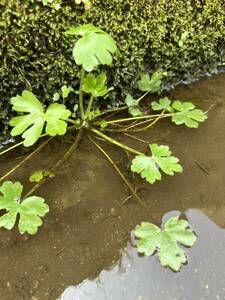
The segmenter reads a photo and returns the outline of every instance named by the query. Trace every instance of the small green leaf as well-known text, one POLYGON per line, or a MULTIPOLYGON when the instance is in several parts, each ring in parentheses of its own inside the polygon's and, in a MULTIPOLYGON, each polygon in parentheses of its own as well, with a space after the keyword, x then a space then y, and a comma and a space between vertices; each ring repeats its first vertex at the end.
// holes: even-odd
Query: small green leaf
POLYGON ((100 127, 103 129, 108 127, 108 122, 104 120, 103 119, 100 123, 100 127))
POLYGON ((171 106, 171 101, 166 97, 164 98, 160 98, 158 102, 155 101, 151 103, 152 109, 156 111, 163 110, 170 112, 174 111, 173 110, 171 106))
POLYGON ((73 50, 73 54, 75 61, 77 65, 82 65, 87 72, 91 72, 94 68, 101 64, 104 65, 112 65, 112 56, 117 50, 117 48, 114 39, 108 34, 99 28, 91 24, 87 24, 76 27, 73 27, 64 33, 67 35, 78 35, 82 36, 75 45, 73 50))
POLYGON ((53 96, 53 101, 56 102, 60 99, 60 94, 59 93, 55 93, 53 96))
POLYGON ((178 162, 180 161, 175 157, 171 156, 171 152, 168 146, 162 146, 164 145, 159 146, 156 144, 151 144, 150 147, 153 156, 139 155, 133 159, 131 167, 131 171, 140 174, 142 178, 145 178, 147 182, 153 184, 157 180, 161 180, 161 176, 160 169, 166 174, 171 176, 178 172, 182 172, 182 167, 178 162))
POLYGON ((62 93, 62 94, 63 99, 66 99, 72 91, 73 93, 74 91, 74 89, 73 88, 69 86, 68 88, 67 85, 65 85, 61 87, 62 93))
POLYGON ((18 94, 16 97, 11 98, 11 102, 15 111, 29 113, 12 118, 10 122, 10 126, 14 127, 11 132, 11 136, 17 136, 22 134, 22 138, 24 139, 24 146, 30 146, 34 144, 39 138, 43 131, 45 123, 46 125, 45 132, 51 136, 54 136, 58 134, 61 135, 65 134, 67 127, 67 123, 66 121, 72 113, 62 104, 54 103, 49 106, 45 113, 42 105, 35 95, 32 92, 25 90, 20 97, 18 94))
POLYGON ((151 93, 155 93, 160 91, 161 85, 161 81, 163 77, 167 73, 158 71, 152 74, 151 79, 149 74, 142 74, 141 79, 137 82, 139 90, 145 92, 149 91, 151 93))
POLYGON ((39 170, 34 172, 33 172, 29 178, 29 181, 32 182, 39 182, 45 177, 54 177, 54 174, 51 172, 49 171, 39 170))
POLYGON ((88 118, 90 121, 93 120, 101 115, 101 111, 98 109, 94 110, 93 110, 89 113, 88 118))
POLYGON ((195 109, 195 105, 190 102, 186 102, 174 101, 172 105, 172 108, 176 111, 177 111, 172 118, 172 122, 173 122, 178 125, 183 124, 190 128, 198 128, 199 124, 199 122, 203 122, 207 119, 207 115, 201 110, 199 109, 195 109))
POLYGON ((34 196, 29 197, 25 199, 20 204, 23 187, 20 182, 16 182, 6 181, 0 187, 0 193, 2 194, 0 197, 0 209, 6 210, 6 213, 0 217, 0 227, 3 227, 9 230, 11 230, 15 225, 18 213, 20 215, 18 227, 21 234, 27 232, 32 235, 37 233, 38 227, 42 225, 42 221, 41 217, 45 217, 43 216, 50 211, 48 205, 44 203, 44 199, 40 197, 34 196))
POLYGON ((82 86, 82 90, 86 93, 90 94, 94 97, 101 97, 105 96, 108 92, 108 88, 106 86, 106 82, 107 78, 105 73, 102 73, 96 77, 92 74, 88 74, 85 78, 82 86))
POLYGON ((126 97, 125 102, 128 107, 128 110, 129 114, 133 116, 133 117, 142 116, 143 114, 139 107, 139 105, 137 101, 138 100, 135 100, 129 93, 126 97))
POLYGON ((195 234, 189 229, 189 223, 185 220, 180 220, 176 217, 172 217, 166 222, 164 226, 164 230, 162 230, 154 224, 147 222, 142 222, 141 225, 136 226, 134 233, 139 240, 137 244, 137 250, 139 253, 143 253, 148 256, 152 255, 158 250, 159 254, 158 256, 161 264, 165 267, 169 267, 175 271, 179 271, 181 267, 187 260, 186 256, 183 250, 179 248, 178 243, 183 245, 189 247, 193 246, 197 239, 195 234))

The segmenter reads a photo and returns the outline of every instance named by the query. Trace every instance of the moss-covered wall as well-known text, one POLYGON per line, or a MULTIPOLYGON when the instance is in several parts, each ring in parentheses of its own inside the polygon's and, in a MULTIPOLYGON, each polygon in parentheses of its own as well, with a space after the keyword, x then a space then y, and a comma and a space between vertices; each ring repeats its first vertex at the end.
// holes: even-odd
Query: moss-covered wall
POLYGON ((111 69, 111 78, 115 86, 119 88, 133 85, 138 74, 143 70, 150 71, 160 68, 169 72, 169 81, 174 83, 180 80, 186 80, 214 70, 225 63, 225 0, 92 0, 92 7, 89 11, 84 10, 82 5, 77 5, 74 0, 63 0, 60 11, 47 6, 43 6, 41 0, 1 0, 0 9, 1 14, 0 25, 0 92, 2 115, 4 117, 3 107, 6 107, 10 97, 24 88, 29 88, 46 99, 47 94, 51 95, 56 88, 67 82, 74 82, 77 70, 71 54, 73 43, 72 39, 62 34, 70 26, 91 22, 112 34, 118 44, 120 52, 111 69), (179 47, 179 40, 185 31, 189 33, 183 47, 179 47))

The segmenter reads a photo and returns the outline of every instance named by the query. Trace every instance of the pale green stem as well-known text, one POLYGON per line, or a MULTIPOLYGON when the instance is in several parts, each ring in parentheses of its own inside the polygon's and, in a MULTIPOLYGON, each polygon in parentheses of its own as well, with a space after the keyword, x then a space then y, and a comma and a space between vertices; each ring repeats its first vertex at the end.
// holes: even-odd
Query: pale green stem
MULTIPOLYGON (((119 107, 106 110, 101 113, 101 115, 103 115, 107 113, 117 112, 125 110, 129 108, 128 106, 121 106, 123 107, 119 107)), ((140 101, 151 91, 148 91, 136 100, 139 105, 140 101)))
POLYGON ((83 67, 82 67, 80 75, 80 82, 79 97, 79 105, 81 117, 82 120, 84 120, 84 109, 83 96, 83 92, 82 88, 84 80, 85 75, 85 71, 83 67))
POLYGON ((135 101, 139 102, 138 103, 138 105, 141 101, 143 99, 149 94, 150 90, 145 93, 135 101))
POLYGON ((104 134, 98 130, 94 128, 89 128, 90 132, 91 130, 92 132, 106 140, 115 145, 134 154, 138 155, 142 155, 144 154, 128 146, 123 144, 112 138, 104 134))
POLYGON ((18 164, 8 172, 0 178, 0 182, 9 176, 25 163, 27 161, 30 159, 37 153, 47 144, 49 143, 49 141, 54 137, 50 137, 49 139, 42 144, 37 148, 30 154, 18 164))
MULTIPOLYGON (((1 152, 0 151, 0 156, 20 146, 23 145, 24 141, 23 141, 21 142, 20 142, 6 149, 1 152)), ((45 137, 49 135, 47 134, 42 134, 39 138, 39 139, 45 137)), ((68 127, 68 130, 74 129, 75 127, 76 126, 72 126, 68 127)))
POLYGON ((94 97, 95 96, 91 95, 88 105, 85 115, 85 118, 87 118, 90 113, 93 103, 94 97))
MULTIPOLYGON (((106 121, 108 125, 109 124, 114 124, 119 123, 132 121, 137 120, 151 119, 158 118, 160 116, 162 116, 162 114, 156 114, 152 115, 148 115, 144 116, 133 117, 118 119, 110 121, 106 121)), ((170 117, 174 115, 174 113, 169 113, 171 114, 165 114, 164 113, 163 118, 166 117, 170 117)), ((102 123, 101 122, 97 122, 94 124, 98 125, 102 123)))

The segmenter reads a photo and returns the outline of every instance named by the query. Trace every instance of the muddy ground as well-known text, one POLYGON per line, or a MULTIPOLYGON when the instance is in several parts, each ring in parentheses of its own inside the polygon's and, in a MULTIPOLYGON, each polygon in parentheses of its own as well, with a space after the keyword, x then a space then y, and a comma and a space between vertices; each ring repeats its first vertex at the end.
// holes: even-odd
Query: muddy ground
MULTIPOLYGON (((77 284, 87 277, 94 277, 103 269, 109 267, 118 260, 120 254, 119 250, 125 246, 129 238, 131 230, 141 221, 147 220, 160 225, 162 216, 169 211, 174 210, 184 211, 190 208, 198 208, 208 215, 218 226, 225 228, 225 174, 224 170, 225 162, 225 74, 204 79, 190 86, 181 86, 168 94, 171 99, 190 100, 206 110, 211 107, 208 120, 197 129, 190 129, 173 124, 168 120, 160 121, 154 128, 143 134, 135 135, 151 143, 166 144, 170 146, 174 155, 179 157, 184 169, 183 173, 172 176, 164 176, 162 181, 151 185, 128 172, 130 161, 132 157, 109 145, 101 143, 114 159, 133 184, 150 209, 149 211, 143 209, 132 198, 122 207, 121 203, 128 196, 129 192, 111 166, 88 139, 84 138, 77 151, 63 166, 57 173, 55 177, 47 181, 35 194, 45 198, 50 207, 50 212, 44 219, 44 223, 36 236, 19 235, 15 227, 12 231, 0 229, 0 300, 7 300, 55 300, 67 286, 77 284)), ((11 180, 20 180, 25 186, 25 192, 29 190, 32 186, 27 179, 33 170, 48 169, 70 145, 71 141, 69 137, 65 139, 56 139, 31 161, 9 178, 11 180)), ((3 174, 24 158, 25 153, 17 150, 1 159, 0 173, 3 174)), ((142 151, 146 151, 148 146, 123 135, 114 135, 114 137, 142 151)))

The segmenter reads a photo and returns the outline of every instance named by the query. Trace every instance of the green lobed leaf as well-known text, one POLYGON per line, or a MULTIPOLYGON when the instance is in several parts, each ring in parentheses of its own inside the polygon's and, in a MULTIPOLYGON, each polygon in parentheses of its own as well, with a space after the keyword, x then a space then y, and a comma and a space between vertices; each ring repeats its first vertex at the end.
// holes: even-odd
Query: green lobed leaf
POLYGON ((77 27, 73 27, 64 33, 67 35, 78 35, 82 36, 76 43, 73 50, 73 56, 77 65, 82 65, 87 72, 91 72, 94 68, 101 64, 104 65, 112 65, 112 55, 117 51, 117 47, 113 38, 108 34, 99 28, 91 24, 86 24, 77 27))
POLYGON ((160 101, 157 102, 155 101, 151 103, 152 109, 155 111, 164 110, 170 112, 174 111, 173 110, 171 106, 171 101, 167 98, 169 97, 165 97, 158 100, 160 101))
POLYGON ((195 234, 190 230, 188 222, 185 220, 179 220, 178 217, 172 217, 166 222, 164 226, 164 230, 162 230, 154 224, 147 222, 143 222, 135 228, 134 234, 139 240, 137 244, 137 250, 139 253, 143 253, 148 256, 152 255, 157 249, 159 253, 158 255, 160 263, 165 267, 169 267, 175 271, 179 271, 181 267, 187 260, 186 256, 184 252, 177 243, 190 247, 194 244, 197 239, 195 234))
POLYGON ((24 139, 24 146, 30 146, 34 144, 39 138, 43 131, 45 124, 47 123, 45 130, 46 133, 52 136, 65 134, 67 127, 67 123, 66 121, 72 113, 62 104, 54 103, 49 106, 45 113, 42 105, 35 95, 32 92, 25 90, 22 94, 15 97, 11 98, 11 104, 13 105, 13 109, 18 112, 24 112, 28 114, 13 117, 10 121, 10 126, 14 127, 11 132, 11 136, 17 136, 22 134, 22 138, 24 139))
POLYGON ((177 111, 172 118, 172 122, 173 122, 178 125, 183 124, 190 128, 198 128, 199 124, 199 122, 203 122, 207 119, 207 115, 201 110, 200 109, 196 109, 193 103, 189 102, 174 101, 172 105, 172 108, 176 111, 177 111))
POLYGON ((145 92, 149 91, 151 93, 155 93, 160 91, 161 86, 161 82, 162 78, 167 74, 164 72, 157 71, 153 73, 151 77, 150 76, 149 74, 143 74, 142 73, 141 78, 137 83, 139 90, 145 92))
POLYGON ((86 93, 90 94, 94 97, 101 97, 105 96, 108 92, 109 91, 106 85, 106 82, 107 78, 105 73, 102 73, 96 77, 92 74, 88 74, 85 78, 82 86, 82 90, 86 93))
POLYGON ((0 209, 6 210, 6 213, 0 217, 0 227, 3 227, 9 230, 11 230, 15 225, 18 213, 20 217, 18 225, 19 231, 23 235, 26 231, 30 234, 36 234, 39 226, 42 225, 42 221, 41 217, 44 217, 46 213, 48 213, 49 209, 48 205, 44 203, 44 199, 40 197, 34 196, 29 197, 25 199, 21 202, 21 196, 23 188, 20 182, 16 182, 6 181, 0 187, 0 193, 2 194, 0 197, 0 209))
POLYGON ((138 100, 136 100, 129 94, 128 93, 125 99, 125 102, 128 107, 128 110, 129 114, 133 116, 133 117, 142 116, 143 114, 139 107, 139 105, 137 101, 138 100))
POLYGON ((72 87, 65 85, 64 84, 61 88, 62 94, 63 99, 66 99, 72 91, 73 93, 74 91, 74 89, 72 87))
POLYGON ((29 181, 32 182, 40 182, 43 178, 48 177, 54 177, 54 174, 52 172, 44 170, 38 170, 34 172, 33 172, 29 178, 29 181))
POLYGON ((156 144, 149 144, 153 156, 139 155, 133 159, 131 167, 131 171, 140 174, 142 178, 143 178, 148 182, 152 184, 157 180, 161 180, 162 176, 160 170, 166 174, 171 176, 175 173, 179 173, 182 172, 182 168, 177 158, 172 156, 168 146, 163 145, 159 146, 156 144))

